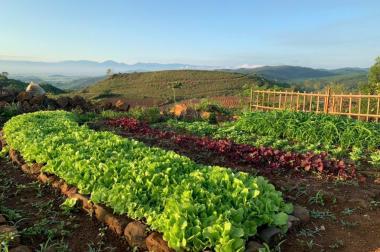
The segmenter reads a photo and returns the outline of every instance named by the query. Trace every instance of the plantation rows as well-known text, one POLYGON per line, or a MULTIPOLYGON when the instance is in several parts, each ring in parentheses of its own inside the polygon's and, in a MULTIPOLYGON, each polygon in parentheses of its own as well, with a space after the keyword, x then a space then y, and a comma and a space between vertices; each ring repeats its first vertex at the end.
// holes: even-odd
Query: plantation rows
POLYGON ((377 123, 365 122, 344 117, 331 116, 321 114, 281 111, 273 111, 271 112, 261 112, 247 113, 241 116, 241 118, 234 122, 226 122, 219 125, 210 124, 206 122, 187 122, 170 120, 158 126, 177 131, 182 131, 199 136, 209 136, 216 139, 229 139, 238 143, 247 144, 254 146, 268 146, 284 150, 303 152, 312 151, 316 153, 325 152, 334 157, 341 158, 348 158, 354 161, 360 161, 365 160, 376 166, 380 166, 380 125, 377 123))
MULTIPOLYGON (((150 127, 149 125, 132 118, 122 118, 110 120, 106 124, 116 127, 122 127, 125 131, 141 135, 156 137, 163 139, 169 139, 182 146, 189 146, 196 145, 201 150, 210 151, 227 158, 237 163, 243 162, 252 165, 253 168, 265 173, 269 172, 284 171, 295 171, 317 172, 329 175, 338 176, 346 178, 351 178, 355 176, 355 170, 353 166, 345 164, 343 160, 335 160, 329 159, 328 155, 324 152, 317 154, 311 152, 301 153, 284 151, 268 147, 256 147, 246 144, 239 144, 231 140, 225 139, 215 139, 193 135, 176 133, 172 131, 168 131, 150 127)), ((184 125, 185 123, 179 121, 179 125, 184 125)), ((199 124, 198 123, 190 124, 190 126, 199 124)), ((204 135, 209 135, 204 131, 204 135)))
MULTIPOLYGON (((284 202, 280 193, 262 177, 253 177, 241 172, 234 172, 227 168, 200 165, 185 157, 159 148, 150 148, 139 142, 123 138, 109 132, 96 132, 85 126, 79 126, 73 113, 59 111, 54 112, 37 112, 13 117, 4 126, 4 136, 10 148, 18 150, 28 163, 36 162, 44 165, 43 170, 62 178, 68 183, 77 187, 81 193, 90 195, 93 202, 105 204, 110 207, 118 214, 126 214, 132 218, 144 221, 154 230, 161 232, 171 248, 178 250, 199 251, 208 248, 218 251, 244 251, 246 240, 256 234, 258 228, 266 225, 280 227, 284 232, 287 228, 288 214, 292 212, 292 205, 284 202)), ((221 149, 226 151, 232 147, 229 142, 221 149)), ((143 128, 147 131, 152 130, 148 127, 143 128)), ((142 126, 135 121, 136 127, 142 126)))

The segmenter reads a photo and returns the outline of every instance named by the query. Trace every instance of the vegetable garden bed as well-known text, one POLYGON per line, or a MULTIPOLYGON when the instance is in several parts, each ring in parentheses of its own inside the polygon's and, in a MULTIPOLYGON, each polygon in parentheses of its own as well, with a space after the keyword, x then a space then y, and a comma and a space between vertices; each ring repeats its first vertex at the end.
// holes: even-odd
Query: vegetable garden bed
POLYGON ((219 251, 244 251, 246 239, 255 235, 258 228, 267 225, 279 227, 286 231, 288 220, 288 215, 292 210, 291 205, 285 204, 280 193, 262 177, 252 177, 244 173, 237 173, 225 168, 200 165, 183 156, 157 148, 150 148, 139 142, 122 138, 108 132, 96 132, 85 126, 78 126, 71 113, 58 111, 56 112, 38 112, 14 117, 4 126, 4 135, 10 147, 20 152, 28 164, 35 162, 45 164, 42 170, 55 175, 78 188, 80 193, 89 194, 92 202, 105 204, 117 214, 126 214, 132 218, 142 220, 155 230, 162 232, 170 247, 177 250, 185 249, 195 251, 209 248, 219 251))
POLYGON ((211 151, 216 154, 221 155, 237 163, 244 163, 252 165, 254 169, 258 169, 258 172, 264 173, 277 172, 315 172, 331 176, 338 176, 345 179, 355 177, 355 169, 353 165, 348 165, 342 160, 330 159, 326 153, 322 153, 316 154, 312 152, 300 153, 280 150, 269 147, 256 147, 246 144, 240 144, 227 139, 215 139, 193 135, 176 133, 172 131, 167 131, 150 127, 149 125, 132 118, 120 118, 107 121, 106 124, 116 128, 120 127, 127 132, 133 133, 139 135, 165 139, 169 139, 178 144, 185 146, 194 144, 198 146, 200 150, 211 151))

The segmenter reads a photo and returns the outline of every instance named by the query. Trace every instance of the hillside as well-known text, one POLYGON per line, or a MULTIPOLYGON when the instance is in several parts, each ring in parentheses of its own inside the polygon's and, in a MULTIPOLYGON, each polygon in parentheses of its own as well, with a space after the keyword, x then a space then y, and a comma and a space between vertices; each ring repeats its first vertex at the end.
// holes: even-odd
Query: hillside
POLYGON ((251 86, 259 86, 265 88, 278 86, 287 87, 289 85, 270 81, 262 77, 254 75, 249 75, 238 73, 231 73, 219 71, 183 70, 173 70, 169 71, 165 71, 138 73, 120 74, 116 74, 91 86, 88 87, 81 91, 81 95, 94 99, 120 97, 130 99, 154 99, 158 101, 171 101, 174 94, 169 84, 177 82, 182 84, 181 87, 176 89, 176 94, 177 100, 193 98, 198 98, 214 96, 229 95, 236 95, 241 94, 244 89, 251 86))
MULTIPOLYGON (((29 84, 18 80, 10 79, 3 76, 0 76, 0 87, 4 88, 5 89, 13 90, 19 92, 25 90, 28 85, 29 84)), ((48 93, 55 94, 60 94, 64 93, 64 91, 50 84, 44 83, 39 85, 48 93)))
POLYGON ((234 71, 239 73, 248 74, 257 74, 264 77, 268 79, 280 81, 292 81, 296 79, 300 79, 315 78, 331 76, 336 75, 327 70, 308 68, 309 67, 290 66, 284 65, 286 66, 265 66, 251 69, 247 69, 241 68, 243 69, 229 70, 234 71))
POLYGON ((334 86, 338 85, 340 89, 351 91, 357 90, 360 84, 367 81, 367 77, 368 69, 358 68, 344 68, 328 70, 329 69, 315 69, 306 67, 292 66, 266 66, 250 69, 245 69, 225 70, 229 72, 236 72, 251 75, 251 74, 258 75, 270 80, 286 82, 290 84, 294 88, 301 91, 318 91, 324 89, 326 85, 334 86))

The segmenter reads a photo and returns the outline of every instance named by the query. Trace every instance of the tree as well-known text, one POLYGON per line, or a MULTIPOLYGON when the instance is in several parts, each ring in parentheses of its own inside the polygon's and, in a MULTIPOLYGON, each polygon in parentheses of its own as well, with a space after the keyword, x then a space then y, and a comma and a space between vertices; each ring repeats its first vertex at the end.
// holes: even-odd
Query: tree
POLYGON ((5 77, 8 77, 9 73, 7 72, 2 72, 1 75, 5 77))
POLYGON ((380 57, 377 57, 375 61, 375 64, 370 68, 368 76, 368 90, 373 94, 380 94, 380 57))
POLYGON ((112 69, 108 68, 110 69, 107 69, 107 73, 106 71, 107 76, 111 76, 113 73, 112 69))

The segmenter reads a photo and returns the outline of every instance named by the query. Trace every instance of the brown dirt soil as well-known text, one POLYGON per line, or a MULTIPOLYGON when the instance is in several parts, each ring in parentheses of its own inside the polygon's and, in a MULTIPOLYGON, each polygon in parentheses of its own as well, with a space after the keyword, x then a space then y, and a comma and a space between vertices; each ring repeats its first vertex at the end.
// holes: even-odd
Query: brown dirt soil
POLYGON ((21 243, 29 247, 34 251, 45 245, 51 249, 42 251, 89 251, 91 247, 95 251, 132 251, 125 240, 116 235, 96 220, 79 209, 75 209, 67 213, 59 207, 64 202, 65 198, 49 186, 45 186, 41 184, 34 179, 23 173, 19 168, 0 158, 0 213, 7 217, 8 224, 15 225, 20 233, 21 243))
MULTIPOLYGON (((380 184, 373 183, 373 178, 369 178, 362 183, 355 180, 347 181, 331 180, 316 174, 303 174, 299 175, 293 174, 260 174, 265 176, 275 185, 278 190, 282 191, 287 201, 304 206, 311 211, 311 220, 292 230, 284 237, 284 241, 281 245, 281 251, 289 252, 308 251, 334 251, 367 252, 380 251, 380 184)), ((219 165, 241 171, 249 172, 254 175, 261 173, 252 167, 243 164, 239 164, 210 152, 200 151, 196 146, 190 147, 183 147, 169 140, 127 133, 121 130, 108 127, 103 125, 103 129, 113 130, 117 134, 144 142, 148 145, 175 151, 205 165, 219 165)))

